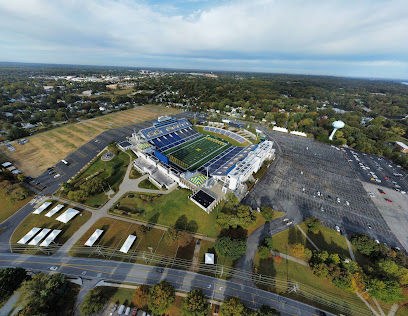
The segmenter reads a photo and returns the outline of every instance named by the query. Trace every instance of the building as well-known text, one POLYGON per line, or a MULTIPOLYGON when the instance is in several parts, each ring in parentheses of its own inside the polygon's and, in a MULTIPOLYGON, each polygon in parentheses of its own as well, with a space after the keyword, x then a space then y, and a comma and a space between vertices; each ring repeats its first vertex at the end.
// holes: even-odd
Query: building
POLYGON ((401 152, 406 153, 408 153, 408 145, 407 145, 404 143, 398 141, 394 143, 396 144, 395 145, 401 149, 401 152))
MULTIPOLYGON (((246 188, 245 183, 253 173, 258 171, 265 160, 273 160, 275 152, 272 141, 264 141, 259 144, 251 144, 245 147, 234 146, 224 139, 216 136, 202 134, 195 130, 189 121, 184 118, 178 119, 167 116, 161 116, 152 126, 133 133, 131 142, 135 144, 131 149, 138 157, 133 163, 136 169, 145 174, 149 174, 149 179, 158 186, 170 188, 175 185, 192 190, 194 194, 189 198, 202 209, 209 213, 220 200, 224 193, 232 192, 238 195, 246 188), (218 188, 218 195, 209 189, 215 186, 218 188)), ((243 145, 248 139, 229 131, 220 129, 222 134, 233 138, 243 145)), ((210 131, 215 127, 204 127, 210 131)))

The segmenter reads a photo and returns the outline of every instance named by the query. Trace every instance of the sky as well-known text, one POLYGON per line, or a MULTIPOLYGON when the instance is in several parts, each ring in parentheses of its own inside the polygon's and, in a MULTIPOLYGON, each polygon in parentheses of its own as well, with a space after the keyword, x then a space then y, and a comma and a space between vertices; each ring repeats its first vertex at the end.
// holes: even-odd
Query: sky
POLYGON ((196 69, 329 75, 357 77, 403 79, 408 80, 408 0, 182 0, 23 0, 0 0, 0 61, 69 64, 196 69))

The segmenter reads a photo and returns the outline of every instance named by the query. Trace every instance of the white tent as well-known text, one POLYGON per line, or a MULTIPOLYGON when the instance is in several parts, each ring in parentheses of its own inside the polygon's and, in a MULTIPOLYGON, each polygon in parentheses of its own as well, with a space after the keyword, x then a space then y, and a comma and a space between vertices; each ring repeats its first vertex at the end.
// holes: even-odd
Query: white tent
POLYGON ((39 233, 27 244, 30 245, 37 245, 51 230, 52 229, 44 228, 43 228, 40 233, 39 233))
POLYGON ((214 254, 210 253, 205 253, 205 264, 214 264, 214 254))
POLYGON ((91 247, 100 236, 103 232, 103 230, 97 229, 96 230, 91 236, 85 243, 85 245, 91 247))
POLYGON ((75 216, 79 213, 79 211, 72 208, 70 208, 67 210, 62 214, 58 217, 57 216, 56 220, 61 222, 66 223, 72 219, 75 216))
POLYGON ((62 230, 56 230, 54 229, 40 245, 40 246, 44 247, 48 247, 50 243, 54 241, 58 234, 62 232, 62 230))
POLYGON ((39 214, 51 205, 51 202, 46 202, 44 203, 38 208, 32 213, 34 214, 39 214))
POLYGON ((50 217, 52 216, 61 210, 64 206, 63 204, 59 204, 52 209, 46 214, 45 215, 46 217, 50 217))
POLYGON ((17 243, 22 244, 24 244, 38 233, 41 229, 41 228, 34 227, 34 228, 29 231, 24 237, 20 239, 17 243))
POLYGON ((137 237, 134 235, 129 235, 126 240, 122 247, 121 246, 120 252, 127 253, 136 239, 137 237))

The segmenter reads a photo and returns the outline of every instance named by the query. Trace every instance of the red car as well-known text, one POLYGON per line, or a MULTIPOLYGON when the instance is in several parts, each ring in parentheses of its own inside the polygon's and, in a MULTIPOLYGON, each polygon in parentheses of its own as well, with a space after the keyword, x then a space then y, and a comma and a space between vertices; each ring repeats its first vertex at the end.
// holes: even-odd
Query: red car
POLYGON ((386 180, 389 180, 389 178, 387 177, 383 178, 386 180))
POLYGON ((385 199, 386 201, 391 202, 393 201, 389 199, 385 199))

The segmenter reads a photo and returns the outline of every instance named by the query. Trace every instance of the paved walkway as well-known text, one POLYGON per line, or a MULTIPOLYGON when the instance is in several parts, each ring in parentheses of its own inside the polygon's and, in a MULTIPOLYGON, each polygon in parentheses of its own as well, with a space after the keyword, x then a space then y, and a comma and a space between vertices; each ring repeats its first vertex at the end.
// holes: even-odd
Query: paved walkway
POLYGON ((346 241, 350 254, 352 260, 355 261, 356 261, 352 248, 351 244, 346 235, 346 241))
POLYGON ((299 225, 296 225, 296 226, 306 238, 312 245, 316 250, 320 251, 320 250, 316 245, 307 235, 299 225))
POLYGON ((11 312, 15 304, 19 298, 20 296, 19 292, 15 291, 14 293, 8 300, 3 307, 0 308, 0 316, 8 316, 11 312))
POLYGON ((281 253, 277 251, 270 251, 271 254, 275 256, 279 256, 287 260, 292 261, 305 266, 308 267, 309 267, 309 264, 307 262, 289 255, 281 253))
MULTIPOLYGON (((112 206, 116 204, 119 199, 125 194, 129 192, 147 193, 168 194, 175 190, 177 186, 175 186, 169 190, 155 190, 140 188, 138 186, 140 182, 148 178, 148 175, 144 175, 137 179, 130 179, 129 175, 133 165, 130 163, 127 169, 126 173, 117 193, 103 206, 99 209, 92 209, 83 205, 69 201, 70 204, 91 212, 91 218, 74 233, 71 237, 54 255, 59 256, 65 256, 75 244, 92 226, 95 222, 104 217, 114 218, 115 219, 141 225, 145 225, 152 228, 159 229, 164 231, 168 229, 167 226, 139 221, 129 218, 108 214, 108 212, 112 206)), ((199 234, 192 235, 196 238, 205 240, 215 242, 215 238, 206 237, 199 234)), ((58 197, 52 197, 55 199, 66 203, 67 201, 58 197)), ((131 155, 128 154, 130 158, 131 160, 131 155)))

